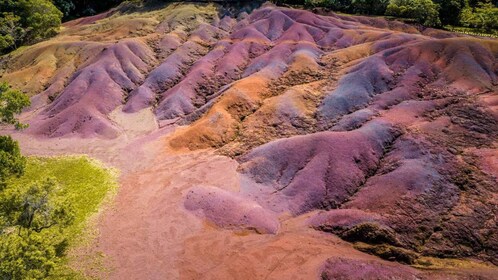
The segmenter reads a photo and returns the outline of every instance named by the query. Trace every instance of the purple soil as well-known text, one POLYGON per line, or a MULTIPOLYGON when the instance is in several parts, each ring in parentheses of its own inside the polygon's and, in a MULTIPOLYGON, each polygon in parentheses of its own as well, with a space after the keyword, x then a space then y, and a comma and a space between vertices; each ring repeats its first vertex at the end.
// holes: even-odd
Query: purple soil
POLYGON ((36 133, 53 137, 62 136, 77 132, 84 137, 99 136, 114 138, 118 135, 116 129, 107 118, 108 114, 121 105, 126 96, 126 91, 131 91, 133 87, 144 79, 144 74, 148 68, 148 63, 154 60, 152 52, 141 41, 129 40, 124 40, 104 50, 101 54, 91 61, 83 68, 75 73, 66 87, 48 107, 32 121, 30 130, 36 133))
POLYGON ((279 227, 279 223, 274 213, 265 209, 256 203, 237 196, 230 192, 227 192, 214 187, 196 187, 189 190, 185 200, 185 207, 190 211, 197 212, 203 217, 211 221, 219 227, 235 230, 253 230, 259 233, 269 233, 276 234, 279 227))
POLYGON ((384 156, 384 152, 393 141, 398 133, 390 124, 381 122, 373 122, 357 130, 349 132, 324 132, 275 141, 257 148, 241 159, 241 172, 250 175, 257 183, 271 185, 273 189, 272 197, 285 196, 285 200, 289 202, 288 210, 295 214, 299 214, 314 209, 330 209, 337 208, 352 196, 361 187, 368 176, 377 170, 380 159, 384 156))

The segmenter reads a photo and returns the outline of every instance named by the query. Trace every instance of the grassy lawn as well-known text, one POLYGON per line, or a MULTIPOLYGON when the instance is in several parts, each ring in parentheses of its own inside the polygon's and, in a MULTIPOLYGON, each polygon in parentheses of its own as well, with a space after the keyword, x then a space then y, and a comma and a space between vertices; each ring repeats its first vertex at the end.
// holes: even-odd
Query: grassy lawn
MULTIPOLYGON (((51 157, 47 158, 29 157, 23 177, 11 179, 10 183, 19 187, 28 186, 47 177, 51 177, 55 179, 61 189, 56 195, 63 196, 71 204, 74 211, 75 218, 73 223, 63 232, 69 243, 69 250, 86 243, 91 240, 92 232, 90 221, 96 216, 104 203, 108 202, 117 189, 117 171, 105 167, 100 163, 85 156, 67 156, 63 157, 51 157)), ((53 278, 56 279, 83 279, 84 277, 79 273, 72 270, 67 264, 68 262, 67 257, 62 264, 58 265, 53 278)))

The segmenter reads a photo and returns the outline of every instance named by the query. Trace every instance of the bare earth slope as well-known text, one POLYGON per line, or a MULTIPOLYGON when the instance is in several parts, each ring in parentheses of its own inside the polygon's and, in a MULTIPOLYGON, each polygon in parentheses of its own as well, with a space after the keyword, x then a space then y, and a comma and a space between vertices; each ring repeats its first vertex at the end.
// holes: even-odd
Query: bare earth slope
POLYGON ((308 11, 264 5, 260 7, 251 2, 234 7, 203 3, 173 3, 160 6, 116 10, 98 16, 67 23, 58 37, 17 51, 0 59, 0 77, 31 96, 33 105, 21 117, 30 127, 14 134, 27 153, 47 155, 85 152, 121 169, 121 186, 114 205, 100 216, 98 239, 87 251, 102 254, 109 271, 95 271, 90 263, 77 262, 79 268, 96 277, 118 279, 311 279, 498 279, 498 40, 463 37, 437 30, 420 31, 411 26, 378 18, 315 14, 308 11))

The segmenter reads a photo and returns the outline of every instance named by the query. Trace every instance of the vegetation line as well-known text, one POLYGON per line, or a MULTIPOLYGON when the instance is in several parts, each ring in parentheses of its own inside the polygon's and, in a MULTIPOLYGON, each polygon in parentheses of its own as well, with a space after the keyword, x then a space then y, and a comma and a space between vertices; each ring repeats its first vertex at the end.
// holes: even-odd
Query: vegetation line
MULTIPOLYGON (((117 187, 117 176, 115 172, 104 167, 100 163, 85 156, 75 156, 40 158, 36 157, 22 157, 18 143, 9 136, 0 136, 0 279, 44 279, 52 277, 59 279, 68 279, 83 278, 80 274, 69 267, 67 254, 68 250, 84 240, 84 235, 89 219, 97 214, 104 201, 117 187)), ((0 84, 0 123, 15 125, 19 130, 27 126, 15 119, 15 114, 20 113, 23 107, 29 106, 29 97, 5 84, 0 84)))

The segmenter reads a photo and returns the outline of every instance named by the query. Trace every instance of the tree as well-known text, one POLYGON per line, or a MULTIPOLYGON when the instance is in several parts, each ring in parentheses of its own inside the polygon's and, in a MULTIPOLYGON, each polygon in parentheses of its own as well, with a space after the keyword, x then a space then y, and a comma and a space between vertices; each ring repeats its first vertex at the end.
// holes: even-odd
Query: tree
POLYGON ((430 0, 391 0, 386 10, 387 15, 405 18, 410 18, 416 20, 417 22, 426 26, 440 26, 441 24, 439 17, 439 6, 430 0))
POLYGON ((482 3, 476 8, 467 7, 462 11, 460 19, 463 26, 481 29, 486 31, 490 31, 498 29, 498 9, 493 4, 489 3, 482 3))
POLYGON ((66 18, 70 17, 75 9, 76 7, 73 2, 74 1, 68 0, 54 0, 53 2, 56 7, 63 13, 63 17, 66 18))
POLYGON ((63 231, 73 223, 75 215, 71 204, 60 194, 61 190, 55 180, 49 178, 36 182, 28 187, 22 185, 8 184, 0 194, 0 279, 41 279, 45 278, 60 264, 69 243, 63 231))
POLYGON ((331 9, 335 11, 347 12, 351 12, 351 8, 352 0, 305 0, 305 5, 309 7, 318 7, 316 6, 325 7, 331 9))
MULTIPOLYGON (((25 164, 25 158, 21 155, 18 143, 9 136, 0 136, 0 191, 5 187, 5 183, 9 176, 22 175, 25 164)), ((30 102, 29 98, 19 91, 11 89, 7 83, 0 83, 0 123, 12 124, 19 128, 26 127, 16 119, 15 115, 21 112, 24 107, 29 106, 30 102)))
POLYGON ((19 42, 24 38, 25 32, 20 23, 21 19, 20 17, 11 13, 2 13, 2 17, 0 17, 0 53, 6 49, 13 48, 17 48, 17 43, 15 42, 19 42))
POLYGON ((0 136, 0 192, 4 189, 6 185, 6 181, 9 177, 22 175, 25 165, 26 161, 24 157, 20 154, 20 149, 17 142, 13 140, 10 136, 0 136))
POLYGON ((74 218, 74 213, 69 203, 65 200, 60 200, 58 194, 61 191, 54 179, 48 178, 28 187, 10 186, 4 189, 0 197, 0 213, 4 218, 4 227, 16 228, 21 236, 22 234, 29 235, 33 232, 39 233, 46 229, 50 229, 54 227, 62 229, 70 225, 74 218))
POLYGON ((352 0, 350 8, 351 9, 353 13, 361 14, 374 15, 382 15, 385 13, 388 3, 389 5, 389 0, 352 0))
POLYGON ((63 15, 49 0, 19 0, 17 6, 19 10, 19 14, 23 19, 27 37, 26 39, 29 44, 52 36, 56 34, 58 29, 61 24, 61 20, 63 15))
POLYGON ((0 0, 0 31, 0 54, 16 48, 21 45, 30 44, 49 37, 55 35, 61 23, 62 13, 54 6, 50 0, 0 0))
MULTIPOLYGON (((49 178, 35 183, 27 187, 22 185, 10 184, 8 180, 11 176, 20 175, 24 172, 25 158, 21 155, 18 143, 9 136, 0 136, 0 272, 0 278, 17 280, 32 279, 43 279, 50 275, 62 258, 67 247, 68 242, 62 233, 64 229, 72 223, 74 218, 73 210, 68 202, 59 198, 58 193, 60 189, 54 180, 49 178)), ((5 83, 1 83, 0 88, 0 122, 23 127, 14 115, 20 113, 22 108, 29 105, 29 98, 18 91, 12 89, 5 83)))
POLYGON ((467 5, 467 0, 435 0, 434 2, 440 6, 439 12, 439 16, 441 23, 445 25, 447 24, 456 25, 460 25, 460 15, 462 11, 467 5))
POLYGON ((63 249, 59 246, 65 246, 63 241, 61 241, 60 236, 52 232, 47 232, 37 233, 35 232, 26 236, 21 236, 17 234, 5 234, 0 237, 0 279, 20 280, 29 279, 46 279, 61 261, 63 249))
MULTIPOLYGON (((123 2, 123 0, 108 0, 104 1, 98 0, 53 0, 54 4, 59 10, 63 12, 64 16, 64 20, 68 20, 84 16, 89 16, 93 15, 97 13, 103 12, 123 2)), ((304 2, 302 1, 294 1, 297 2, 304 2)))
POLYGON ((74 218, 73 210, 67 201, 60 200, 57 195, 60 189, 54 180, 49 178, 34 184, 29 187, 11 185, 2 191, 0 198, 0 215, 2 222, 0 229, 0 279, 39 279, 46 278, 56 267, 63 256, 68 244, 67 240, 62 233, 65 228, 71 224, 74 218))
POLYGON ((30 105, 30 99, 24 94, 17 90, 11 89, 9 85, 5 82, 0 84, 0 120, 2 123, 11 124, 16 126, 16 128, 22 128, 25 126, 19 122, 15 117, 15 115, 21 113, 22 109, 30 105))

